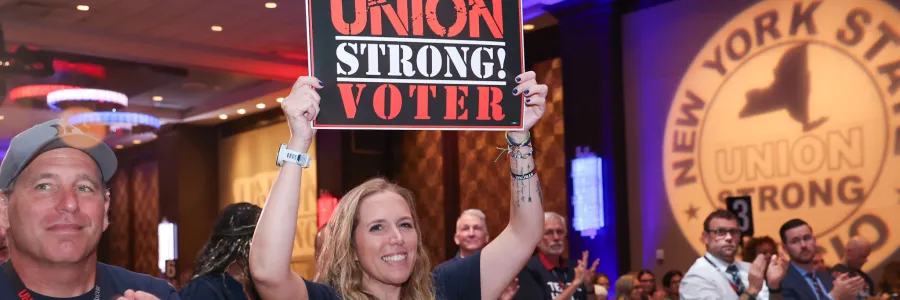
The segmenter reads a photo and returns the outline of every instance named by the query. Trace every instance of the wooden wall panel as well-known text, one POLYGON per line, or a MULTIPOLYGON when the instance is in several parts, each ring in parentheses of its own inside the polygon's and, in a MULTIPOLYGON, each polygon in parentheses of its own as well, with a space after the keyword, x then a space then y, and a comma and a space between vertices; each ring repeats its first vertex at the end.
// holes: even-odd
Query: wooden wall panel
POLYGON ((395 170, 399 170, 398 175, 394 180, 402 186, 411 190, 416 196, 416 208, 420 218, 424 244, 430 250, 433 267, 446 258, 444 238, 446 234, 453 234, 452 228, 449 232, 444 227, 444 189, 442 167, 443 169, 442 146, 442 133, 438 131, 410 131, 403 133, 400 146, 401 150, 397 153, 395 170))

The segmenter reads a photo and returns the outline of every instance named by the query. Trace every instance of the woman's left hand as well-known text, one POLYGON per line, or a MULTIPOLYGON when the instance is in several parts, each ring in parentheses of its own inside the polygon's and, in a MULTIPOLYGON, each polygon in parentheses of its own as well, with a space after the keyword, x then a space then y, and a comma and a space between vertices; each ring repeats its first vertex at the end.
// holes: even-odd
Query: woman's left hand
POLYGON ((524 131, 529 131, 543 115, 546 109, 546 98, 548 91, 548 86, 536 82, 536 75, 534 71, 529 71, 520 75, 515 78, 516 82, 519 83, 513 91, 513 95, 525 95, 525 100, 524 131))

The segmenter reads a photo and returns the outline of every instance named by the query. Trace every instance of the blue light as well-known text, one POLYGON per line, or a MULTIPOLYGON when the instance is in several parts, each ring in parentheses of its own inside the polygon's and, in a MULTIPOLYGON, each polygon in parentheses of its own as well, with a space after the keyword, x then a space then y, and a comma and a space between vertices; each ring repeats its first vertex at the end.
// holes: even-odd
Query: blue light
POLYGON ((78 125, 92 123, 115 124, 124 124, 148 126, 158 130, 161 126, 161 121, 157 118, 153 116, 144 114, 129 112, 90 112, 73 115, 68 120, 71 125, 78 125))
POLYGON ((603 166, 603 159, 591 153, 585 152, 579 157, 572 160, 572 169, 573 189, 572 204, 574 209, 573 228, 577 231, 581 232, 581 235, 593 239, 596 237, 598 230, 605 227, 604 209, 603 166))

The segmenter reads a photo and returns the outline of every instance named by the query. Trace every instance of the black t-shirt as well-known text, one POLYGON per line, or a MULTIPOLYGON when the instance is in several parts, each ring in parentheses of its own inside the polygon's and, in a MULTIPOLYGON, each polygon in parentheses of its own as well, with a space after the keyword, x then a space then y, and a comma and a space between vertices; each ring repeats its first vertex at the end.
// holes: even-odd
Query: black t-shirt
MULTIPOLYGON (((98 284, 100 288, 100 300, 116 299, 127 290, 141 291, 152 294, 162 300, 180 300, 175 288, 171 286, 165 281, 148 275, 132 272, 119 267, 101 263, 97 263, 97 269, 99 280, 98 284)), ((17 295, 19 293, 14 286, 13 279, 9 278, 5 272, 0 272, 0 299, 20 299, 17 295)), ((58 299, 73 300, 93 300, 95 296, 95 290, 93 289, 83 295, 70 298, 54 298, 45 296, 30 290, 28 291, 34 300, 54 300, 58 299)), ((4 270, 7 263, 0 264, 0 270, 4 270)))
MULTIPOLYGON (((480 274, 480 252, 475 254, 464 259, 457 260, 451 263, 443 264, 434 270, 432 274, 434 280, 436 299, 441 300, 460 300, 481 299, 480 274)), ((310 281, 306 281, 306 285, 310 300, 340 300, 339 295, 330 287, 326 285, 310 281)))
MULTIPOLYGON (((558 267, 553 270, 548 270, 538 255, 534 255, 527 263, 525 267, 518 275, 519 283, 519 289, 514 298, 517 300, 539 300, 554 299, 563 293, 566 288, 571 285, 575 277, 574 271, 575 261, 566 261, 564 265, 558 267)), ((584 287, 578 287, 572 298, 575 300, 587 300, 587 295, 584 287)))
POLYGON ((229 275, 225 274, 208 274, 192 279, 179 291, 179 295, 182 300, 190 300, 194 299, 203 300, 247 300, 248 298, 240 282, 239 282, 229 275))

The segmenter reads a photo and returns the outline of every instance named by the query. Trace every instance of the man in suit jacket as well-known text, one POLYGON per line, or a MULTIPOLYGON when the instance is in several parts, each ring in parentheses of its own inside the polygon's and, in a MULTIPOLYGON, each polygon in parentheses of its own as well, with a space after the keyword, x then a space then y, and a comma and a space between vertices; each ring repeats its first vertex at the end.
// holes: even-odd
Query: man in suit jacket
POLYGON ((779 232, 783 245, 791 261, 786 275, 782 282, 782 291, 783 299, 825 300, 852 299, 865 287, 865 282, 861 277, 850 278, 845 274, 835 278, 825 272, 816 271, 814 260, 816 249, 816 241, 811 228, 805 221, 798 219, 792 219, 783 224, 779 232))
POLYGON ((736 216, 726 210, 718 210, 711 213, 704 221, 704 231, 701 236, 707 247, 707 252, 695 262, 682 279, 679 291, 680 298, 685 300, 700 299, 706 300, 713 299, 729 300, 770 299, 770 290, 777 291, 771 298, 779 299, 777 292, 786 269, 787 265, 786 259, 773 257, 769 261, 767 269, 766 258, 762 255, 757 256, 752 265, 746 262, 736 260, 735 256, 738 248, 738 242, 741 238, 741 232, 738 228, 736 216))

